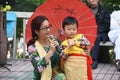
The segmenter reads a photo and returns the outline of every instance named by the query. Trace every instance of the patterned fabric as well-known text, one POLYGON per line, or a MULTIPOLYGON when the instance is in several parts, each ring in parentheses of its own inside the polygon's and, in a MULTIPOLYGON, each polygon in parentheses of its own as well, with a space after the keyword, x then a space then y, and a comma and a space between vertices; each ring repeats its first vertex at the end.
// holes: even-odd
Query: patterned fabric
POLYGON ((64 69, 65 71, 67 80, 88 80, 87 71, 87 58, 86 57, 76 56, 70 56, 66 61, 64 65, 64 69))
POLYGON ((40 58, 36 48, 35 45, 32 45, 28 47, 29 57, 31 61, 34 68, 34 75, 33 79, 36 80, 40 80, 41 76, 41 74, 48 64, 46 62, 45 58, 42 59, 40 58))
MULTIPOLYGON (((48 66, 47 64, 46 68, 44 68, 41 74, 41 79, 39 80, 51 80, 52 76, 51 62, 49 59, 48 66)), ((47 53, 43 47, 39 42, 40 41, 35 41, 35 45, 38 53, 41 59, 44 58, 45 58, 45 57, 47 53)), ((42 69, 42 66, 41 67, 42 69)))
MULTIPOLYGON (((64 66, 63 68, 65 72, 66 78, 68 80, 92 80, 92 68, 91 70, 92 59, 90 55, 89 57, 89 47, 88 47, 90 44, 90 42, 85 38, 83 34, 77 34, 79 35, 75 35, 73 39, 77 42, 75 43, 77 44, 73 45, 68 51, 66 47, 68 46, 68 41, 66 38, 65 42, 64 40, 62 44, 64 51, 64 53, 68 55, 68 57, 63 60, 64 61, 60 63, 64 66)), ((66 58, 66 55, 65 56, 66 58)))
MULTIPOLYGON (((49 66, 49 63, 46 63, 46 62, 45 58, 43 58, 41 59, 35 46, 36 45, 32 45, 28 47, 29 57, 34 68, 34 73, 33 80, 40 80, 41 76, 41 74, 45 69, 48 64, 49 66)), ((52 75, 53 79, 51 80, 64 80, 65 76, 60 76, 61 79, 56 79, 59 77, 57 77, 59 73, 61 74, 62 73, 63 74, 59 66, 59 62, 60 58, 59 54, 56 52, 53 53, 55 54, 51 57, 51 61, 52 73, 53 71, 52 75)), ((50 47, 44 47, 45 51, 48 52, 49 48, 50 47)))
POLYGON ((30 59, 32 63, 35 68, 35 71, 40 72, 42 72, 47 65, 48 65, 46 62, 45 58, 44 58, 41 60, 38 54, 36 47, 33 45, 32 45, 28 47, 29 56, 29 60, 30 59), (43 69, 42 71, 39 71, 40 68, 43 69), (36 63, 37 63, 37 64, 36 65, 36 63))
POLYGON ((76 41, 76 45, 72 46, 68 51, 66 48, 68 45, 68 40, 66 38, 66 40, 62 42, 62 47, 63 45, 64 51, 65 53, 70 54, 74 53, 79 54, 81 53, 85 55, 86 54, 84 50, 85 48, 86 50, 86 47, 90 45, 90 42, 85 38, 83 34, 77 34, 79 35, 75 35, 73 39, 76 41))

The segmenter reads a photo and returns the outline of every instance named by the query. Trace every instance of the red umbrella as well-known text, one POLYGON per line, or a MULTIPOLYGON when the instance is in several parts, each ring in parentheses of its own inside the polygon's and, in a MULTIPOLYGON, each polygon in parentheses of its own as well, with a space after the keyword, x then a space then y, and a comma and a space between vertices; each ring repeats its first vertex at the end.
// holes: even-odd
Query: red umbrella
POLYGON ((62 30, 62 27, 61 27, 63 19, 67 16, 71 16, 75 17, 78 21, 79 22, 79 26, 78 33, 81 33, 85 35, 91 43, 90 49, 94 44, 94 42, 96 38, 97 25, 96 24, 95 18, 91 11, 85 4, 86 3, 84 3, 79 0, 49 0, 47 1, 38 7, 28 21, 26 29, 26 42, 28 42, 31 38, 32 37, 31 34, 31 27, 30 29, 31 20, 35 17, 39 15, 45 15, 49 20, 52 25, 52 27, 51 34, 52 34, 58 38, 62 39, 60 40, 64 39, 64 34, 62 30))

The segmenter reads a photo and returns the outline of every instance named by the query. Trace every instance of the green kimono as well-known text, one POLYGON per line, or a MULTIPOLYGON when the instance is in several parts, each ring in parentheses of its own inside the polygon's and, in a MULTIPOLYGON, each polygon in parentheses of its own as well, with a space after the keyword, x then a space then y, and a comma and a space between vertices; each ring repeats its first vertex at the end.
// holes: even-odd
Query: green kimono
MULTIPOLYGON (((45 57, 41 59, 35 46, 36 45, 32 45, 28 47, 29 57, 34 68, 34 73, 33 80, 40 80, 41 78, 41 74, 44 70, 46 67, 47 66, 51 63, 46 63, 45 57)), ((56 52, 53 53, 55 54, 51 57, 51 61, 52 73, 52 79, 55 80, 65 80, 62 78, 65 78, 64 74, 62 72, 59 65, 60 57, 58 53, 56 52)), ((49 47, 42 47, 45 49, 46 53, 49 51, 49 47)))

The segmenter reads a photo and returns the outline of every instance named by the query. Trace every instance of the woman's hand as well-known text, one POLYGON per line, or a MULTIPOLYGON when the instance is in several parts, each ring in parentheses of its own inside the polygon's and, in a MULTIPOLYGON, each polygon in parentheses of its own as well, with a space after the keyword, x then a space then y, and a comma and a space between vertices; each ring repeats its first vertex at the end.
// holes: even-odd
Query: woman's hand
POLYGON ((48 52, 49 55, 52 55, 50 57, 53 55, 57 45, 58 45, 58 42, 54 39, 52 40, 50 40, 50 48, 48 52))
POLYGON ((46 56, 46 62, 49 62, 50 59, 52 55, 53 55, 57 45, 58 45, 58 42, 54 39, 52 40, 50 40, 50 48, 46 56))
POLYGON ((56 46, 58 46, 59 45, 57 41, 54 39, 50 41, 50 51, 54 52, 56 48, 56 46))

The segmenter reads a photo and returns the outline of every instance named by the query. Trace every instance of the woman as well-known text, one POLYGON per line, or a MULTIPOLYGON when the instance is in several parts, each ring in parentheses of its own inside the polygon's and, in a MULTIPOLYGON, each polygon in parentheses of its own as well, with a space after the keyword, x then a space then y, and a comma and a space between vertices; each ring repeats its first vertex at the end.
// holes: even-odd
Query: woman
POLYGON ((59 67, 59 56, 57 52, 56 53, 55 48, 58 44, 58 43, 55 39, 51 40, 49 39, 50 33, 50 27, 51 27, 49 22, 47 18, 44 16, 38 16, 34 18, 31 23, 32 38, 28 43, 27 45, 28 49, 28 50, 30 57, 29 57, 31 61, 34 68, 34 78, 32 79, 37 80, 52 80, 50 79, 55 80, 53 79, 58 80, 65 80, 60 76, 65 76, 61 73, 62 74, 57 74, 61 71, 59 67))

